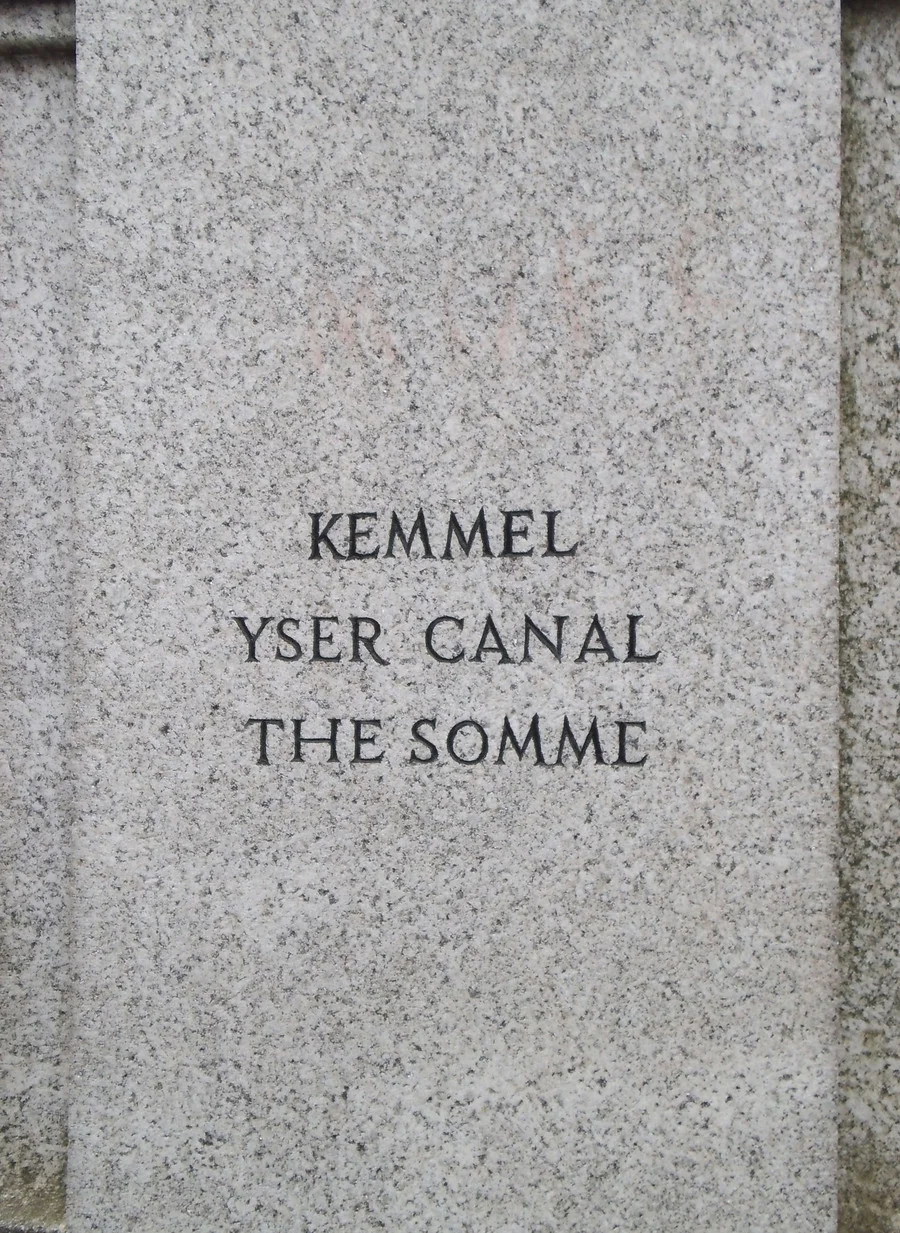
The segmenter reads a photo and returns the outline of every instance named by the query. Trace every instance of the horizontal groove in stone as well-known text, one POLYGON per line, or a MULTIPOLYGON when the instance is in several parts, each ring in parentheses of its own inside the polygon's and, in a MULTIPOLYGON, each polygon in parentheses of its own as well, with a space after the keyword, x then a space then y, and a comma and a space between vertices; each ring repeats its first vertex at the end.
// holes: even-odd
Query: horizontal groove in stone
POLYGON ((65 1233, 65 1225, 61 1224, 47 1225, 23 1224, 0 1224, 0 1233, 65 1233))
MULTIPOLYGON (((59 56, 74 57, 76 50, 76 44, 74 39, 10 39, 0 35, 0 58, 6 58, 27 55, 59 56)), ((5 1233, 1 1226, 0 1233, 5 1233)))
POLYGON ((13 3, 0 3, 0 55, 73 53, 75 44, 75 5, 57 0, 47 3, 31 0, 27 4, 17 0, 13 3))

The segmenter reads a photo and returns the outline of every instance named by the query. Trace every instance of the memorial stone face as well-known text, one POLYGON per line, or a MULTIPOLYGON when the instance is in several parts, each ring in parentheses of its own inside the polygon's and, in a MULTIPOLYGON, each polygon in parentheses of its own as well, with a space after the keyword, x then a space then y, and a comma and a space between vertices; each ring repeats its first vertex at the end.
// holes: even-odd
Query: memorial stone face
POLYGON ((79 7, 79 177, 83 305, 77 451, 75 1012, 68 1218, 73 1230, 625 1230, 819 1233, 833 1222, 835 945, 838 12, 833 4, 451 3, 174 6, 85 0, 79 7))

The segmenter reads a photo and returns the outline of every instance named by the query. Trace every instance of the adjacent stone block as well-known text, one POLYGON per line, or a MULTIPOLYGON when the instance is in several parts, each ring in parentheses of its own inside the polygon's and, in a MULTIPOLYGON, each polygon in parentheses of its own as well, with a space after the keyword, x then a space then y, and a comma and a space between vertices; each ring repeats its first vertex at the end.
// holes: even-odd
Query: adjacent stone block
POLYGON ((899 806, 896 792, 900 663, 896 628, 899 593, 897 544, 900 527, 898 430, 900 270, 897 253, 900 138, 897 97, 900 84, 900 13, 893 7, 867 6, 846 11, 844 49, 843 270, 843 464, 842 577, 844 729, 842 802, 844 1063, 842 1071, 841 1229, 849 1233, 887 1233, 900 1228, 900 1014, 897 1004, 900 956, 897 895, 899 806))
POLYGON ((0 737, 2 741, 0 831, 2 1001, 0 1005, 0 1221, 31 1227, 62 1221, 66 1146, 65 1011, 66 876, 69 800, 64 758, 69 676, 67 646, 71 611, 67 461, 72 398, 71 355, 74 226, 73 186, 74 65, 63 58, 0 58, 0 235, 2 242, 3 331, 0 337, 0 405, 3 415, 0 467, 4 517, 0 526, 0 557, 3 561, 0 737))

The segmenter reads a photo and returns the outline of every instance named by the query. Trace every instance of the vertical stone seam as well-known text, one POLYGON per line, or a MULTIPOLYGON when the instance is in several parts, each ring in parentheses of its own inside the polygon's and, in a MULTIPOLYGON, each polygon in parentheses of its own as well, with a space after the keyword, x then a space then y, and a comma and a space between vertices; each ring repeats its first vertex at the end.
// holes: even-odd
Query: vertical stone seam
POLYGON ((885 622, 898 591, 889 567, 897 520, 891 517, 890 479, 898 467, 896 398, 891 401, 891 359, 885 348, 897 329, 898 265, 890 255, 888 200, 892 175, 886 149, 897 159, 899 128, 891 136, 890 91, 885 75, 888 64, 900 72, 900 57, 891 62, 890 39, 900 53, 900 4, 871 2, 844 6, 842 140, 841 570, 841 765, 840 769, 842 1026, 839 1197, 839 1233, 896 1233, 900 1228, 900 1158, 891 1139, 897 1096, 897 1014, 890 1009, 897 977, 897 952, 890 928, 889 881, 896 864, 896 804, 891 804, 891 784, 896 778, 890 743, 896 745, 897 717, 889 718, 890 694, 898 685, 896 655, 892 664, 885 622))

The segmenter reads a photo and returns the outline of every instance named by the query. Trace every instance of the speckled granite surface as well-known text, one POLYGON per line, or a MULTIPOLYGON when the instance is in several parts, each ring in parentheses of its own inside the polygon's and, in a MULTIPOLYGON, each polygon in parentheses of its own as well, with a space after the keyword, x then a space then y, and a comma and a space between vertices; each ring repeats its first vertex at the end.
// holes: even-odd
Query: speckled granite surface
POLYGON ((62 1213, 66 1109, 63 1071, 64 899, 67 813, 63 753, 66 707, 67 629, 70 613, 66 458, 71 400, 70 341, 74 225, 73 174, 74 67, 64 60, 0 59, 0 283, 2 287, 2 330, 0 334, 0 407, 3 413, 0 452, 2 599, 0 757, 0 966, 0 1221, 55 1221, 62 1213))
POLYGON ((834 1226, 834 995, 836 964, 836 555, 838 11, 832 3, 662 4, 184 6, 86 1, 79 8, 80 179, 86 326, 79 417, 76 784, 77 1032, 68 1219, 73 1230, 591 1230, 821 1233, 834 1226), (550 763, 567 717, 582 740, 596 715, 606 764, 535 765, 534 746, 497 764, 505 716, 520 741, 537 713, 550 763), (347 554, 352 510, 366 559, 310 558, 310 512, 343 513, 332 542, 347 554), (450 510, 470 527, 482 506, 494 556, 442 559, 450 510), (436 550, 386 555, 392 510, 408 533, 421 507, 436 550), (560 660, 538 639, 523 663, 526 614, 553 640, 555 616, 567 616, 560 660), (544 557, 544 510, 559 510, 559 542, 577 553, 544 557), (595 613, 615 654, 581 655, 595 613), (327 736, 334 717, 337 762, 292 736, 327 736), (440 662, 426 652, 423 631, 439 615, 464 623, 438 626, 440 662), (353 616, 383 633, 353 657, 353 616), (656 662, 628 661, 628 614, 641 616, 635 648, 656 662), (633 722, 623 753, 642 767, 617 766, 617 722, 633 722), (533 510, 509 522, 511 554, 502 557, 503 511, 533 510), (273 719, 262 766, 257 718, 273 719), (246 637, 269 615, 253 661, 246 637))
POLYGON ((845 1053, 842 1077, 841 1228, 848 1233, 890 1233, 900 1229, 900 1010, 897 1001, 900 967, 898 892, 900 804, 897 797, 898 693, 900 689, 900 650, 897 643, 900 444, 898 433, 900 294, 900 92, 900 10, 894 6, 851 8, 845 16, 844 192, 843 215, 843 576, 842 581, 844 706, 843 809, 844 1003, 845 1053))

